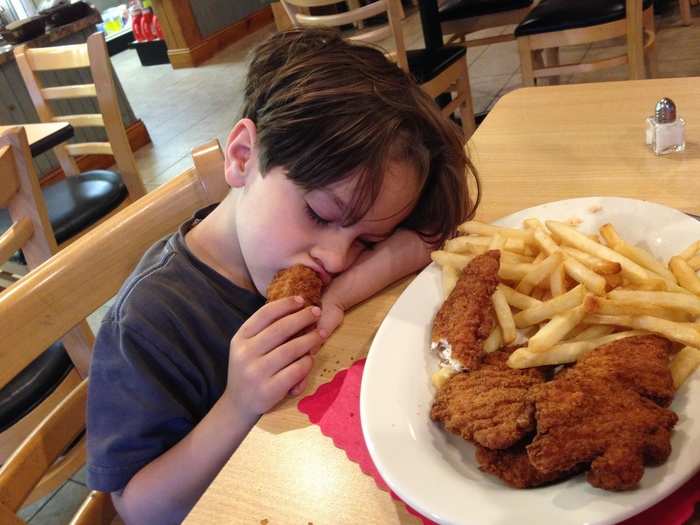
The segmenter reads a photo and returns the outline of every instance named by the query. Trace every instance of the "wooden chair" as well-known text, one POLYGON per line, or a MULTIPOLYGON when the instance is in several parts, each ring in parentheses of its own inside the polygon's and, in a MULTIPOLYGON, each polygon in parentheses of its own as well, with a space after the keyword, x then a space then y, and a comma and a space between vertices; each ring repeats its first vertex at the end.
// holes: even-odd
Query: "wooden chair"
POLYGON ((580 73, 628 64, 630 80, 646 78, 647 67, 651 76, 656 76, 656 60, 653 0, 625 0, 624 4, 607 0, 590 0, 583 2, 572 3, 568 0, 542 0, 528 15, 515 30, 519 48, 523 86, 535 85, 536 80, 551 77, 555 78, 565 74, 580 73), (626 37, 626 53, 620 55, 591 62, 561 65, 558 58, 558 49, 563 46, 591 43, 612 39, 618 37, 626 37), (546 65, 535 55, 544 52, 546 65))
POLYGON ((75 127, 104 127, 109 142, 72 143, 55 147, 54 151, 67 178, 43 188, 50 219, 58 244, 63 245, 70 239, 85 231, 119 207, 145 195, 145 188, 139 176, 135 160, 124 128, 112 75, 110 61, 102 33, 95 33, 88 38, 85 44, 40 48, 30 48, 25 45, 16 46, 14 52, 18 67, 41 122, 68 121, 75 127), (90 68, 93 84, 45 87, 42 75, 55 71, 76 68, 90 68), (96 96, 101 114, 56 115, 50 105, 52 101, 96 96), (113 155, 118 171, 96 170, 80 173, 73 157, 88 154, 113 155))
POLYGON ((476 37, 468 38, 468 36, 482 30, 516 25, 523 20, 533 6, 533 0, 484 0, 477 2, 470 0, 447 0, 439 9, 441 28, 444 35, 449 35, 447 44, 458 44, 467 47, 475 47, 514 40, 515 36, 511 31, 506 34, 485 37, 476 37))
MULTIPOLYGON (((22 351, 4 340, 2 344, 4 352, 0 357, 0 368, 12 371, 11 380, 0 388, 0 465, 6 459, 44 418, 53 410, 87 373, 94 336, 84 318, 63 335, 60 342, 53 341, 31 360, 27 361, 18 354, 22 351)), ((20 248, 30 269, 35 269, 57 252, 57 245, 49 223, 47 211, 33 166, 25 130, 19 126, 0 135, 0 207, 7 207, 13 224, 0 238, 0 265, 20 248)), ((39 483, 32 501, 49 492, 75 472, 84 461, 84 444, 80 443, 39 483)), ((13 292, 11 288, 1 292, 0 297, 13 292)))
POLYGON ((683 25, 688 26, 693 25, 691 10, 691 5, 698 5, 698 0, 679 0, 679 4, 681 19, 683 25))
MULTIPOLYGON (((75 441, 83 436, 85 431, 86 417, 87 379, 78 384, 61 403, 51 412, 22 444, 20 448, 6 461, 0 470, 0 522, 4 524, 27 524, 15 514, 23 506, 34 489, 53 465, 75 441)), ((84 502, 71 522, 71 525, 110 525, 116 513, 109 494, 93 491, 84 502)))
MULTIPOLYGON (((148 248, 159 239, 172 232, 198 209, 223 199, 228 189, 223 176, 223 156, 217 140, 193 152, 194 167, 120 211, 85 234, 28 274, 0 296, 0 390, 55 341, 63 337, 115 294, 148 248)), ((4 489, 0 488, 0 503, 7 505, 4 489)), ((36 499, 38 485, 25 502, 36 499)), ((13 509, 19 496, 13 495, 13 509)), ((52 468, 66 460, 62 457, 52 468)))
POLYGON ((401 69, 412 74, 416 80, 431 97, 436 98, 444 93, 454 92, 455 96, 441 111, 446 115, 450 115, 459 110, 465 142, 476 129, 467 66, 465 49, 453 46, 445 46, 431 55, 424 50, 406 50, 401 20, 402 16, 399 0, 377 0, 361 7, 348 6, 348 11, 330 15, 307 15, 304 9, 337 4, 335 0, 282 0, 282 4, 296 27, 339 27, 363 23, 363 29, 354 29, 344 34, 347 39, 354 42, 384 43, 388 40, 392 40, 396 51, 389 54, 401 69), (378 24, 367 20, 382 15, 386 16, 388 22, 378 24))

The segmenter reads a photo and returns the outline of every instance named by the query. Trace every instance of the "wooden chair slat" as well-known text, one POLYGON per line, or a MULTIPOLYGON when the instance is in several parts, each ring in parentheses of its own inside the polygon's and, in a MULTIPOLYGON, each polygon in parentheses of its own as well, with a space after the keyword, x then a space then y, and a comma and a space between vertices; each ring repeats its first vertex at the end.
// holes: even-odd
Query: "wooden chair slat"
POLYGON ((60 86, 44 88, 40 89, 40 92, 43 97, 48 100, 67 99, 93 97, 95 97, 97 92, 94 84, 79 84, 81 85, 60 86))
POLYGON ((102 114, 96 113, 98 114, 86 114, 64 115, 59 116, 52 119, 55 122, 69 122, 74 127, 104 127, 104 120, 102 114))
POLYGON ((0 237, 0 264, 4 264, 7 261, 30 240, 34 232, 32 221, 25 217, 14 223, 0 237))
POLYGON ((84 45, 80 44, 38 48, 27 48, 25 52, 31 68, 35 71, 48 71, 89 67, 90 64, 88 55, 84 45))
POLYGON ((73 156, 96 154, 103 155, 112 155, 113 151, 110 142, 84 142, 86 143, 69 144, 65 146, 66 151, 73 156))

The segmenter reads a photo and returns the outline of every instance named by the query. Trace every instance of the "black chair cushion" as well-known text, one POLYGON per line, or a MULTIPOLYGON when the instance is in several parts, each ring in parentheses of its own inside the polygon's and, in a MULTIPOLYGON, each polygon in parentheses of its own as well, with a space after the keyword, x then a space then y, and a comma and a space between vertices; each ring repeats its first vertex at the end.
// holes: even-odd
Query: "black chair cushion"
MULTIPOLYGON (((536 7, 531 10, 523 21, 519 24, 514 33, 516 37, 587 27, 620 20, 625 17, 625 0, 542 0, 536 7)), ((644 0, 643 9, 650 7, 654 0, 644 0)))
POLYGON ((50 395, 60 384, 73 367, 72 363, 61 343, 55 343, 35 359, 3 388, 0 391, 0 433, 17 422, 50 395))
POLYGON ((407 51, 407 58, 410 71, 418 83, 420 84, 430 81, 458 60, 466 60, 466 49, 463 47, 451 46, 443 46, 438 49, 428 53, 425 49, 411 50, 407 51))
MULTIPOLYGON (((58 245, 96 222, 121 204, 128 197, 128 192, 119 175, 113 171, 103 170, 95 170, 82 173, 76 176, 66 178, 43 188, 43 193, 49 217, 58 245)), ((0 235, 8 229, 12 223, 8 211, 0 208, 0 235)))
POLYGON ((439 12, 440 22, 451 21, 515 10, 528 7, 532 4, 533 0, 449 0, 440 8, 439 12))
POLYGON ((85 229, 99 220, 121 204, 128 195, 127 190, 118 174, 112 171, 104 170, 95 170, 82 173, 76 176, 66 178, 42 189, 46 204, 50 222, 53 228, 57 243, 60 244, 85 229))

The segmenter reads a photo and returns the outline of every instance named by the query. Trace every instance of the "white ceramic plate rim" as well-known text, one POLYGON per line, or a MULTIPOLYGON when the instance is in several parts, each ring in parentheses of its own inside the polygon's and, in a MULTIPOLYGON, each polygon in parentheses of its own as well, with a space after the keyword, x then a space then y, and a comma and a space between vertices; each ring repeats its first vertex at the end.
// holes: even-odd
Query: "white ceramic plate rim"
MULTIPOLYGON (((440 523, 497 525, 515 523, 523 525, 544 523, 602 525, 615 523, 643 511, 671 493, 691 477, 700 468, 700 422, 690 417, 700 412, 700 379, 696 373, 679 390, 671 406, 680 415, 672 440, 673 451, 668 461, 660 466, 647 468, 639 489, 630 492, 612 493, 593 488, 580 476, 553 486, 526 490, 510 489, 494 478, 479 472, 473 458, 473 447, 459 438, 449 435, 428 419, 433 393, 429 375, 437 368, 437 359, 429 351, 430 327, 433 315, 441 303, 440 270, 431 264, 403 292, 379 328, 370 349, 364 371, 361 390, 361 419, 364 436, 373 461, 387 484, 407 503, 426 516, 440 523)), ((520 227, 525 218, 581 220, 580 229, 591 232, 606 222, 612 222, 624 238, 649 249, 664 261, 700 237, 700 223, 676 210, 651 202, 611 197, 588 197, 545 204, 515 213, 496 222, 501 226, 520 227)))

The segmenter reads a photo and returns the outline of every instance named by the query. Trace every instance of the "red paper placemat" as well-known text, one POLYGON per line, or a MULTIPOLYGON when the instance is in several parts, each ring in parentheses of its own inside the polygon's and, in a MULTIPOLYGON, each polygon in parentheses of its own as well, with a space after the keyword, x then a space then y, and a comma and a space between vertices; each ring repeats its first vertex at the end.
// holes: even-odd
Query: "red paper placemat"
MULTIPOLYGON (((298 404, 299 410, 308 416, 311 422, 319 426, 323 434, 332 439, 335 446, 345 451, 349 459, 357 464, 363 472, 374 479, 378 487, 390 493, 395 500, 401 501, 399 497, 389 489, 373 463, 365 443, 361 428, 359 406, 360 388, 365 359, 353 363, 351 367, 336 374, 332 381, 321 386, 312 394, 302 399, 298 404)), ((651 508, 621 523, 620 525, 681 525, 687 521, 693 513, 696 502, 700 501, 700 472, 678 490, 651 508)), ((427 525, 434 523, 404 503, 409 512, 421 519, 427 525)))

